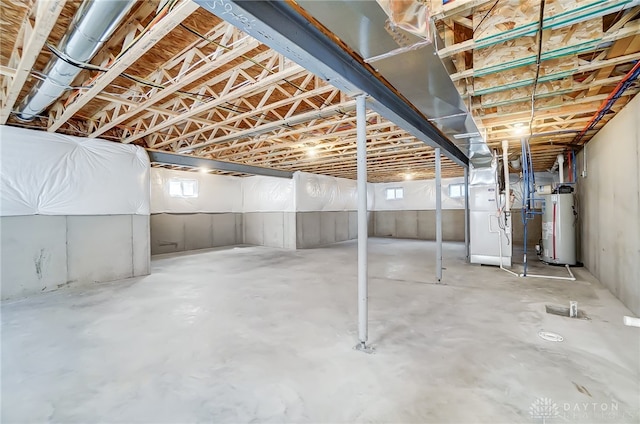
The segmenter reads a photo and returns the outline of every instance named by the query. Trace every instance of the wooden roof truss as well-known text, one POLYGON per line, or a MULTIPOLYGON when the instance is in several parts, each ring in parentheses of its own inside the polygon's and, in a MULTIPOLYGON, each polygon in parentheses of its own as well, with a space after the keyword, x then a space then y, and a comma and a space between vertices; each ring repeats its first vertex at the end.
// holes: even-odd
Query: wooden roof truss
MULTIPOLYGON (((187 0, 174 1, 170 10, 158 13, 160 1, 140 1, 114 35, 61 98, 37 120, 24 124, 11 115, 39 76, 51 54, 46 45, 57 45, 80 2, 59 0, 13 1, 2 3, 2 45, 0 85, 2 90, 1 123, 138 144, 149 148, 290 171, 301 170, 355 179, 355 101, 314 75, 187 0)), ((545 12, 552 23, 559 12, 572 17, 571 23, 544 28, 539 78, 534 79, 539 31, 517 33, 518 28, 536 28, 539 10, 535 0, 457 0, 444 6, 437 0, 429 0, 443 45, 437 45, 441 59, 452 60, 456 70, 451 75, 492 148, 508 139, 517 156, 520 138, 530 132, 535 169, 548 169, 557 154, 571 147, 573 138, 589 121, 640 56, 640 5, 608 13, 579 16, 575 10, 577 0, 546 0, 545 12)), ((431 178, 434 171, 434 150, 374 112, 368 112, 368 162, 370 181, 393 181, 405 178, 431 178)), ((585 135, 587 140, 638 92, 637 84, 626 91, 597 126, 585 135)), ((449 160, 443 160, 443 176, 462 176, 462 169, 449 160)))

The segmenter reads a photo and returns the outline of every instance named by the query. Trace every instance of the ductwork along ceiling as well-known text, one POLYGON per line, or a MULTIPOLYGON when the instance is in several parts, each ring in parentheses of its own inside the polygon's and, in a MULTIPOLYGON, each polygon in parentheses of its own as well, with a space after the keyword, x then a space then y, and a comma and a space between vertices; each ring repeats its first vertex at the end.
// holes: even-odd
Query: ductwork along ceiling
POLYGON ((355 94, 368 90, 368 164, 370 181, 395 181, 406 178, 433 178, 435 145, 444 146, 443 176, 462 176, 465 161, 481 167, 503 140, 508 140, 516 158, 521 137, 529 136, 536 169, 550 169, 558 153, 581 146, 638 92, 638 83, 629 75, 640 56, 640 1, 636 0, 531 0, 455 0, 443 5, 442 0, 403 2, 393 0, 253 2, 293 18, 276 25, 265 16, 253 17, 251 1, 148 0, 22 1, 2 1, 0 72, 2 92, 2 124, 138 144, 147 148, 290 172, 300 170, 355 179, 355 94), (304 55, 305 42, 322 39, 340 60, 304 55), (301 30, 295 38, 278 29, 292 28, 294 20, 301 30), (607 98, 620 95, 614 104, 607 98))

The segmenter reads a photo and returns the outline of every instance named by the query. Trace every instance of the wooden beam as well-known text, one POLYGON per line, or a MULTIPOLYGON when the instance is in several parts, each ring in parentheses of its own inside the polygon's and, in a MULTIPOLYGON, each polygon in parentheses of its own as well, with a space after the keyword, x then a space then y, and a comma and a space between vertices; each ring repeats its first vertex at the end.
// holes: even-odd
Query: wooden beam
MULTIPOLYGON (((610 59, 618 57, 623 56, 633 41, 633 37, 628 37, 623 39, 617 40, 608 50, 606 58, 610 59)), ((611 66, 604 67, 598 70, 594 78, 593 84, 594 83, 600 80, 607 79, 613 71, 615 67, 614 65, 609 65, 611 66)), ((601 87, 594 84, 588 91, 587 95, 595 95, 600 91, 601 87)))
POLYGON ((255 40, 247 40, 246 43, 235 47, 231 50, 214 59, 209 61, 191 72, 187 73, 164 89, 162 89, 136 107, 120 115, 115 119, 105 124, 94 130, 91 136, 96 137, 113 127, 131 118, 145 110, 150 106, 155 104, 171 95, 175 93, 183 87, 194 82, 217 69, 256 48, 260 44, 255 40))
POLYGON ((12 111, 16 101, 45 43, 65 5, 65 0, 38 0, 34 5, 34 7, 25 20, 21 33, 28 37, 21 54, 19 52, 22 41, 19 36, 14 46, 12 55, 14 60, 19 56, 16 72, 8 83, 6 91, 3 90, 2 103, 2 108, 0 111, 0 125, 5 124, 12 111), (35 21, 32 28, 29 17, 35 12, 35 21))
MULTIPOLYGON (((640 58, 640 53, 635 53, 615 58, 603 60, 581 65, 575 68, 572 72, 574 74, 595 70, 607 66, 612 66, 637 60, 640 58)), ((449 75, 453 81, 457 81, 466 78, 473 77, 473 68, 465 71, 449 75)), ((482 77, 492 74, 502 72, 498 69, 487 74, 483 74, 482 77)), ((560 72, 561 77, 566 77, 568 73, 564 72, 560 72)), ((549 80, 548 77, 545 81, 549 80)))
POLYGON ((433 0, 431 3, 431 19, 438 20, 458 15, 470 15, 473 8, 482 6, 496 0, 458 0, 442 5, 442 0, 433 0), (438 4, 434 2, 440 2, 438 4))
POLYGON ((285 126, 292 125, 296 125, 316 119, 325 115, 328 116, 338 113, 355 109, 355 99, 347 102, 329 106, 319 110, 315 110, 293 116, 293 117, 267 123, 258 127, 236 132, 225 136, 215 138, 205 142, 193 144, 182 150, 188 150, 205 147, 213 144, 220 143, 249 136, 257 135, 285 126))
POLYGON ((181 116, 165 120, 149 127, 145 131, 140 131, 123 140, 124 143, 129 143, 136 140, 159 131, 192 116, 195 116, 212 108, 218 106, 236 98, 241 97, 260 90, 282 79, 289 78, 296 74, 304 71, 304 69, 298 65, 294 65, 283 71, 272 74, 258 82, 244 86, 220 96, 214 100, 197 106, 183 113, 181 116))
MULTIPOLYGON (((625 26, 620 28, 611 29, 599 40, 599 44, 610 42, 627 37, 636 35, 640 33, 640 22, 625 22, 625 26)), ((453 45, 447 46, 437 51, 440 58, 444 58, 449 57, 455 54, 479 48, 492 48, 490 47, 485 47, 481 43, 477 43, 475 40, 471 39, 453 45)))
MULTIPOLYGON (((267 112, 300 100, 338 90, 329 85, 325 85, 313 90, 306 92, 304 92, 294 97, 287 98, 270 104, 264 104, 261 101, 262 106, 241 114, 227 117, 225 121, 226 124, 231 125, 245 119, 253 117, 262 116, 267 112)), ((210 122, 206 125, 204 125, 195 130, 163 142, 163 145, 191 138, 198 134, 212 130, 220 126, 220 122, 210 122)), ((258 120, 258 124, 262 121, 258 120)))
MULTIPOLYGON (((602 100, 606 99, 607 95, 600 95, 589 98, 580 99, 563 106, 554 105, 536 109, 534 119, 540 119, 557 116, 564 116, 580 114, 593 113, 600 107, 602 100)), ((509 125, 520 122, 526 122, 530 119, 531 113, 530 109, 511 113, 494 113, 481 116, 484 128, 501 125, 509 125)), ((627 97, 631 97, 637 94, 638 90, 628 90, 622 94, 621 99, 627 97)), ((616 104, 616 108, 619 108, 619 104, 616 104)))
POLYGON ((59 113, 50 124, 48 130, 50 132, 55 132, 84 106, 89 102, 123 72, 186 18, 198 9, 198 5, 190 0, 183 0, 162 19, 153 26, 128 50, 110 67, 108 71, 102 74, 92 83, 91 88, 87 90, 59 113))

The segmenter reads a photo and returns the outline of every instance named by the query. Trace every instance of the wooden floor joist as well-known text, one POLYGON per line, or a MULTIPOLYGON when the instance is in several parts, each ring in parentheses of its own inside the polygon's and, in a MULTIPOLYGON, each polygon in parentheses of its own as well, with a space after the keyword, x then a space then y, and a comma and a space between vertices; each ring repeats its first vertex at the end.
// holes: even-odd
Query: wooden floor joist
MULTIPOLYGON (((45 130, 96 137, 163 150, 289 171, 301 170, 355 179, 356 134, 354 100, 330 84, 187 0, 177 1, 166 14, 157 14, 160 1, 140 1, 91 63, 104 68, 101 72, 83 70, 65 95, 28 125, 15 119, 16 108, 40 75, 51 55, 45 44, 56 45, 66 31, 80 2, 34 1, 34 9, 14 1, 3 3, 0 73, 3 100, 0 119, 10 125, 26 125, 45 130)), ((498 148, 504 139, 517 154, 523 126, 530 135, 535 169, 548 169, 555 155, 565 150, 576 133, 581 131, 640 57, 640 6, 628 7, 631 3, 615 0, 619 7, 610 13, 583 13, 578 7, 592 4, 573 0, 546 1, 539 79, 535 81, 539 3, 533 0, 458 0, 444 4, 441 0, 427 0, 434 25, 443 41, 436 40, 439 56, 446 61, 453 59, 451 75, 491 148, 498 148), (558 24, 557 14, 573 19, 569 22, 558 24)), ((434 170, 433 149, 376 113, 367 112, 368 164, 371 181, 398 181, 410 174, 412 178, 432 178, 434 170)), ((640 90, 637 81, 625 92, 595 129, 585 133, 587 141, 640 90)), ((443 176, 462 176, 463 169, 444 159, 443 176)))

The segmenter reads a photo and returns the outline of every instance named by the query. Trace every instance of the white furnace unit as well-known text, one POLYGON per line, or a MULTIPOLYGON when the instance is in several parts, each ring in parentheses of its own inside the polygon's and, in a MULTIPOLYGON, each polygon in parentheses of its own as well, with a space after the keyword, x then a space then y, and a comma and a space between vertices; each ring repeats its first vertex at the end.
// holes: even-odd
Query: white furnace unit
POLYGON ((505 196, 499 192, 497 173, 497 159, 495 156, 490 167, 477 169, 471 167, 469 193, 470 223, 470 263, 510 267, 512 263, 512 245, 511 216, 510 212, 505 212, 505 196))

